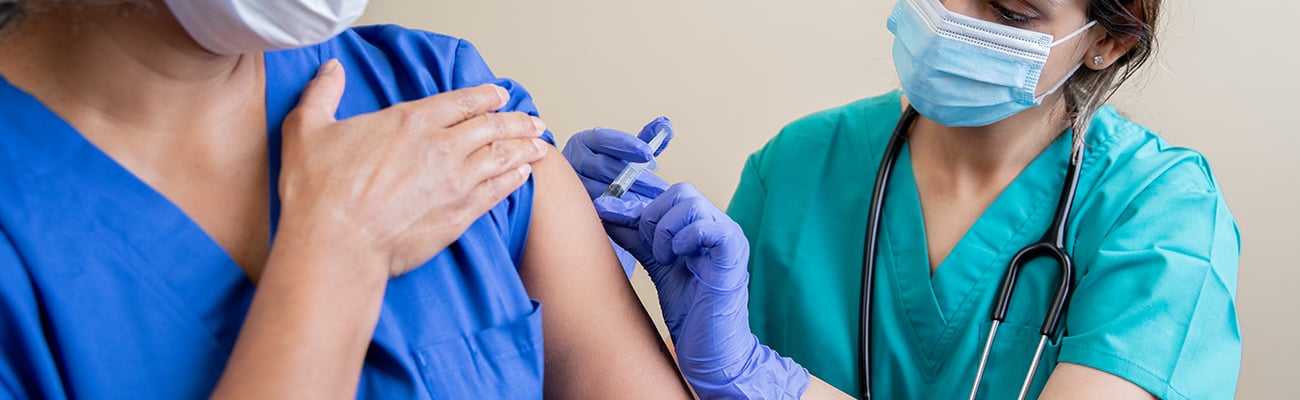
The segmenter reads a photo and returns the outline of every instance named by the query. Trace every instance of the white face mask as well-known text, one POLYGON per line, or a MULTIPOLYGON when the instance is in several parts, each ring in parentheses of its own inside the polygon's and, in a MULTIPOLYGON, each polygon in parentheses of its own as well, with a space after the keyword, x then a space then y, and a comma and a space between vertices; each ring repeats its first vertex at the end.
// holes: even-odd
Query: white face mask
POLYGON ((303 47, 323 42, 342 32, 364 13, 368 0, 166 0, 167 5, 188 33, 203 47, 217 54, 228 55, 303 47))

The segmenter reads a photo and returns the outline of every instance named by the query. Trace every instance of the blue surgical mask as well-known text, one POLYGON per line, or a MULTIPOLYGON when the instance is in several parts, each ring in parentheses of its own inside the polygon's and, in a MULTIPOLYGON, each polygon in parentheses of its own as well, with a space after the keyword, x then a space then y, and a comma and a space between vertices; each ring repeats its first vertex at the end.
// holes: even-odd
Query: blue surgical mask
POLYGON ((1045 93, 1038 95, 1036 89, 1051 49, 1075 37, 1095 25, 1095 21, 1054 42, 1052 35, 1017 28, 973 18, 947 10, 938 0, 901 0, 888 20, 888 28, 895 36, 893 56, 902 87, 913 107, 922 115, 944 126, 955 127, 985 126, 1002 120, 1028 108, 1041 104, 1043 98, 1059 89, 1082 64, 1077 64, 1069 74, 1045 93))

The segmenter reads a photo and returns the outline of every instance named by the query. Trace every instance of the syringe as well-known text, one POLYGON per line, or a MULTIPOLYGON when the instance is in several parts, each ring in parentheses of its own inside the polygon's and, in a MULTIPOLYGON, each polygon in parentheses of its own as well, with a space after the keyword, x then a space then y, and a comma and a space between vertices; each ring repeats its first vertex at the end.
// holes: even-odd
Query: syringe
POLYGON ((620 198, 624 195, 643 172, 648 171, 652 172, 657 170, 657 162, 653 157, 653 152, 657 150, 667 138, 670 128, 667 126, 660 126, 656 131, 655 135, 648 144, 651 151, 651 160, 646 162, 634 163, 629 163, 620 173, 615 179, 602 196, 611 196, 620 198))

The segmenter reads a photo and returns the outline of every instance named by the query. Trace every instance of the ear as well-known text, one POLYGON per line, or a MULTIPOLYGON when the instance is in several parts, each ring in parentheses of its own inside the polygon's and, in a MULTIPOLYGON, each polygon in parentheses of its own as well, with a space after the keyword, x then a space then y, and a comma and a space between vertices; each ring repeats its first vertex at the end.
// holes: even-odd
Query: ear
POLYGON ((1130 36, 1122 38, 1118 38, 1107 33, 1104 28, 1099 26, 1093 28, 1101 31, 1103 35, 1091 45, 1085 55, 1083 64, 1093 70, 1103 70, 1112 66, 1116 61, 1130 50, 1140 39, 1136 36, 1130 36))

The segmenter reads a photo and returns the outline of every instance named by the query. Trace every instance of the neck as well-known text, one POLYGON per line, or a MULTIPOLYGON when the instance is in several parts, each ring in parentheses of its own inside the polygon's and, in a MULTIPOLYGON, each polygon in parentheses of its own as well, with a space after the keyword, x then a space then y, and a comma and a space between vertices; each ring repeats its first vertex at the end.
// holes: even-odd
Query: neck
POLYGON ((946 182, 955 186, 1003 186, 1016 176, 1057 138, 1068 126, 1060 117, 1064 112, 1064 101, 1058 93, 1045 98, 1043 105, 1031 108, 991 125, 980 127, 946 127, 920 116, 912 128, 909 146, 916 167, 928 169, 932 174, 945 177, 946 182))
POLYGON ((247 109, 251 100, 260 100, 259 56, 220 56, 206 51, 190 38, 160 0, 154 0, 147 5, 136 2, 49 9, 26 15, 0 37, 0 54, 24 55, 0 59, 0 72, 12 83, 30 92, 80 129, 109 125, 142 135, 161 132, 186 132, 182 128, 218 121, 247 109))

